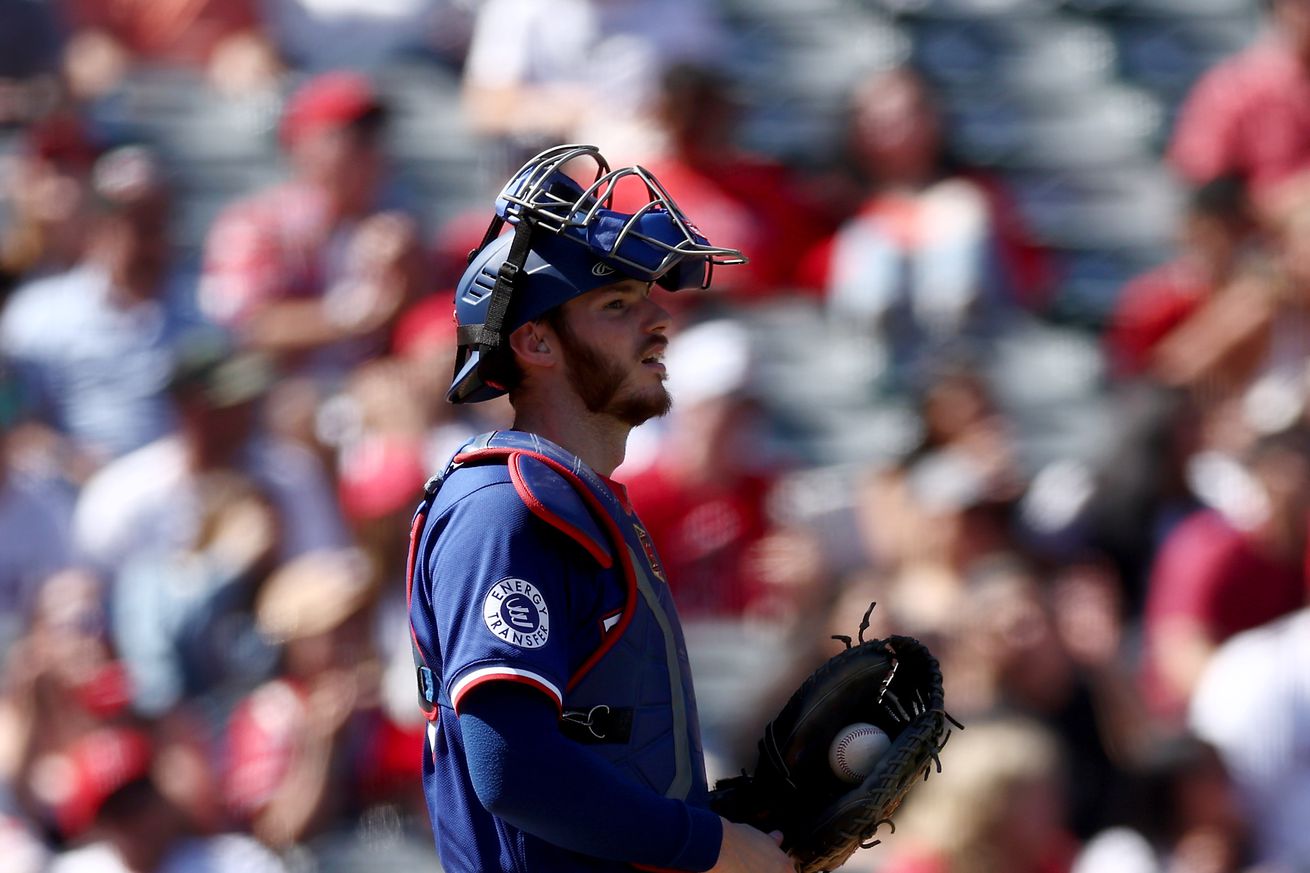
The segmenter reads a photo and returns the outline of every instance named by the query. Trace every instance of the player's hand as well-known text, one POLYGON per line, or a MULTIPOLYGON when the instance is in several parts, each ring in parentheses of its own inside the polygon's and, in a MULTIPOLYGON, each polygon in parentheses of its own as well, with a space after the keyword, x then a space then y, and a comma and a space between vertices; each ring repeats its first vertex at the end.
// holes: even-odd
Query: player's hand
POLYGON ((749 826, 732 822, 723 819, 723 838, 718 862, 708 873, 795 873, 795 867, 792 861, 780 848, 782 832, 767 834, 749 826))

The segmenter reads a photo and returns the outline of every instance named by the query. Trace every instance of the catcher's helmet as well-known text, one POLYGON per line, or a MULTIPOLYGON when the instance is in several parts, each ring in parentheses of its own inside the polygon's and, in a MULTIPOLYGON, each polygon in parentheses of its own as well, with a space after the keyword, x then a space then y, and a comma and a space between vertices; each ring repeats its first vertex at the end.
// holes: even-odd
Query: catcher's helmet
POLYGON ((689 222, 657 180, 643 167, 627 167, 613 171, 594 145, 565 145, 546 150, 525 164, 497 196, 495 217, 457 285, 455 302, 458 327, 458 347, 454 377, 446 397, 453 403, 489 400, 506 392, 504 387, 486 380, 486 364, 493 356, 510 354, 503 340, 516 328, 589 291, 627 278, 656 283, 670 291, 708 287, 713 266, 745 263, 738 250, 714 246, 689 222), (641 182, 648 201, 632 214, 612 209, 616 185, 625 178, 641 182), (578 158, 595 163, 594 180, 585 188, 562 168, 578 158), (500 235, 506 222, 515 230, 500 235))

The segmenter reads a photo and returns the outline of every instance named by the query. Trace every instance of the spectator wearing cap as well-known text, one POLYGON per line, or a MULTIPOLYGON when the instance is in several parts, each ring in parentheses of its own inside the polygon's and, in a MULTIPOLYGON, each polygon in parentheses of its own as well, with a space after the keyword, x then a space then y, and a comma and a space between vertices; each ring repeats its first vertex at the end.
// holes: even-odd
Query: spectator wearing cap
POLYGON ((397 208, 386 188, 382 138, 387 114, 386 105, 365 76, 337 71, 312 78, 292 95, 281 118, 280 137, 290 162, 290 179, 225 208, 207 238, 199 297, 202 310, 213 320, 234 330, 241 346, 273 354, 290 369, 332 381, 354 364, 379 352, 398 313, 422 288, 424 264, 414 221, 397 208))
POLYGON ((25 131, 15 151, 6 160, 8 221, 0 229, 0 308, 16 284, 72 269, 83 256, 91 217, 90 170, 101 151, 81 117, 70 111, 59 111, 33 122, 25 131))
POLYGON ((290 557, 312 549, 341 546, 348 539, 328 479, 317 457, 303 447, 260 429, 261 404, 274 381, 275 372, 267 358, 255 352, 235 353, 214 337, 191 337, 180 353, 168 389, 178 405, 179 429, 107 465, 88 481, 79 496, 73 519, 73 543, 79 556, 111 577, 140 554, 188 548, 198 540, 204 502, 200 493, 210 475, 227 471, 250 477, 275 509, 281 557, 290 557))
POLYGON ((37 418, 69 441, 85 472, 168 433, 176 421, 166 389, 174 351, 182 336, 200 324, 173 269, 168 239, 169 197, 159 162, 147 148, 128 145, 98 159, 92 173, 97 212, 85 257, 73 270, 22 286, 0 316, 0 338, 32 399, 37 418))
POLYGON ((237 706, 230 721, 226 741, 225 797, 234 815, 267 844, 283 849, 337 829, 367 801, 360 789, 373 762, 360 753, 380 724, 376 712, 379 666, 370 643, 369 618, 376 591, 368 558, 356 549, 311 552, 281 566, 263 585, 254 608, 259 630, 282 650, 279 675, 257 688, 237 706))

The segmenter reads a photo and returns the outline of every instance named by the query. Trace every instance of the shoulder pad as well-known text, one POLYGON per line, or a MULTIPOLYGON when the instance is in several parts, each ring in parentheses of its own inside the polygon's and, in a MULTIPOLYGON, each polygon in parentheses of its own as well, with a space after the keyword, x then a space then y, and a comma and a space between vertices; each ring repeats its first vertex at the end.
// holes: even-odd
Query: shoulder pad
POLYGON ((524 453, 514 452, 508 458, 510 478, 517 492, 532 513, 574 540, 590 554, 601 567, 608 568, 613 565, 613 553, 608 539, 591 513, 578 489, 588 487, 580 481, 575 483, 543 461, 524 453))

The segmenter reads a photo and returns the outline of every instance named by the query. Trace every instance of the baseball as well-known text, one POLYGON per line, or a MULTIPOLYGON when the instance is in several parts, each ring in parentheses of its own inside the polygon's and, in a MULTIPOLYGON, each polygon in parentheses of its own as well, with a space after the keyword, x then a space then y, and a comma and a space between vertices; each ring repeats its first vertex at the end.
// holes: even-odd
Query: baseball
POLYGON ((838 732, 830 747, 829 756, 830 765, 834 774, 847 783, 858 784, 868 776, 877 761, 890 746, 891 740, 887 733, 874 725, 860 722, 852 724, 838 732))

